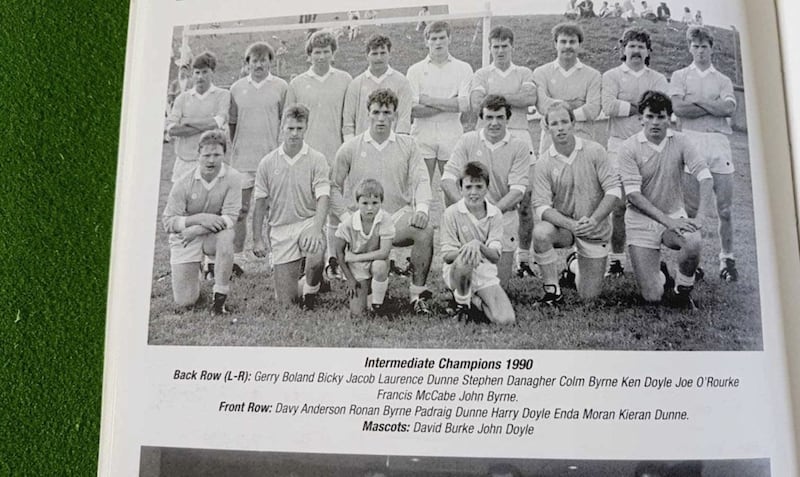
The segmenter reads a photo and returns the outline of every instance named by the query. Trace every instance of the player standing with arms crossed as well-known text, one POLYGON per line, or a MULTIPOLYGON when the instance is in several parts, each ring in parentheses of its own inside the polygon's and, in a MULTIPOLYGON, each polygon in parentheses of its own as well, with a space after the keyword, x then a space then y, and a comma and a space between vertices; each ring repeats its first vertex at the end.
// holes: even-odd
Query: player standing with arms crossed
MULTIPOLYGON (((311 111, 305 141, 314 149, 322 153, 333 171, 336 152, 342 143, 342 118, 346 91, 352 79, 349 74, 332 66, 338 44, 333 34, 327 31, 317 31, 306 41, 306 52, 311 66, 308 71, 299 75, 291 81, 286 101, 287 107, 296 103, 305 104, 311 111)), ((333 248, 333 237, 338 225, 338 218, 333 214, 329 214, 327 227, 328 261, 328 276, 341 277, 335 252, 333 248)))
POLYGON ((429 178, 416 141, 411 136, 395 134, 391 128, 396 115, 398 100, 394 92, 388 89, 379 89, 370 94, 366 103, 371 124, 368 130, 345 142, 337 153, 332 185, 333 209, 342 222, 346 222, 354 209, 352 202, 344 197, 353 197, 354 188, 364 179, 376 179, 383 187, 385 192, 384 209, 391 215, 396 231, 393 247, 412 246, 411 261, 413 272, 409 291, 410 299, 416 313, 430 314, 428 302, 432 295, 425 285, 430 268, 433 252, 433 228, 429 222, 429 205, 431 194, 429 178))
POLYGON ((295 105, 286 109, 283 119, 283 132, 284 142, 276 149, 263 158, 259 164, 255 182, 255 204, 253 220, 253 253, 262 259, 268 252, 263 237, 264 218, 268 217, 268 238, 274 266, 274 283, 276 298, 283 303, 298 301, 303 309, 313 309, 316 305, 322 277, 325 248, 325 236, 323 230, 329 207, 330 189, 330 171, 327 162, 322 154, 308 146, 304 139, 310 111, 303 105, 295 105), (301 265, 305 256, 305 268, 301 271, 301 265))
POLYGON ((472 70, 470 65, 450 55, 451 32, 449 23, 442 21, 436 21, 427 26, 424 33, 429 54, 425 59, 409 67, 407 74, 413 95, 413 104, 411 113, 414 120, 410 134, 416 139, 432 181, 437 162, 441 174, 445 163, 449 160, 454 145, 463 133, 459 112, 469 111, 469 92, 472 70))
POLYGON ((342 135, 345 140, 362 133, 370 128, 370 118, 367 103, 371 93, 380 88, 387 88, 392 90, 399 100, 394 121, 394 131, 398 133, 409 134, 411 126, 411 111, 413 100, 413 94, 407 78, 399 72, 390 67, 389 63, 392 44, 387 36, 376 34, 369 38, 366 44, 366 57, 368 64, 367 70, 353 79, 347 89, 343 113, 342 128, 342 135))
MULTIPOLYGON (((712 176, 718 217, 721 248, 719 256, 719 276, 723 281, 738 281, 738 271, 735 264, 733 230, 732 207, 735 169, 730 145, 727 136, 733 132, 727 120, 735 111, 737 106, 731 80, 715 69, 711 60, 714 40, 709 30, 701 27, 691 27, 687 32, 687 40, 694 62, 689 66, 673 73, 670 84, 670 94, 683 131, 692 140, 700 154, 707 162, 712 176)), ((696 217, 699 201, 699 188, 697 180, 687 175, 685 179, 687 213, 692 217, 696 217)))
MULTIPOLYGON (((247 233, 247 219, 254 187, 257 168, 261 159, 278 147, 281 117, 286 98, 288 87, 286 82, 270 73, 270 65, 274 57, 274 51, 268 43, 258 42, 249 46, 245 53, 245 62, 249 72, 247 76, 236 81, 231 87, 230 125, 232 141, 232 150, 231 165, 243 175, 242 206, 236 228, 235 250, 237 254, 242 254, 247 233)), ((241 274, 241 268, 235 264, 234 269, 236 274, 241 274)))
MULTIPOLYGON (((638 109, 638 102, 647 90, 659 91, 666 94, 668 90, 667 80, 664 75, 649 68, 652 47, 650 35, 642 29, 631 28, 625 30, 619 42, 622 50, 622 64, 602 74, 602 110, 608 116, 609 136, 607 148, 609 161, 616 172, 619 168, 618 153, 622 142, 642 130, 638 109)), ((613 277, 623 276, 625 261, 625 225, 624 221, 625 203, 624 198, 615 207, 612 217, 613 231, 611 239, 611 252, 607 275, 613 277)))
MULTIPOLYGON (((514 32, 509 28, 502 26, 493 27, 489 34, 489 44, 492 57, 492 64, 475 72, 470 93, 470 103, 473 110, 478 111, 485 98, 490 94, 501 95, 512 108, 512 113, 507 127, 510 134, 529 145, 529 167, 531 174, 535 159, 532 140, 527 121, 528 107, 533 106, 537 103, 537 89, 531 70, 526 67, 515 65, 512 61, 514 46, 514 32)), ((521 277, 526 274, 533 275, 529 262, 529 254, 533 221, 530 205, 530 190, 528 189, 520 202, 519 211, 519 227, 513 238, 507 236, 506 240, 517 242, 518 250, 518 273, 521 277)), ((478 121, 476 130, 485 126, 485 122, 478 121)))

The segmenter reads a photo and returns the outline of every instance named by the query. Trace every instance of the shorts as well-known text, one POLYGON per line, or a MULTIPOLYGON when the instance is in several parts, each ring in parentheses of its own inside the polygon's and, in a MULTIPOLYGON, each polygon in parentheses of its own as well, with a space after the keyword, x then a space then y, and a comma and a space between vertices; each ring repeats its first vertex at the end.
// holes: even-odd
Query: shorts
MULTIPOLYGON (((628 207, 625 214, 625 219, 626 241, 629 246, 633 245, 644 248, 660 250, 662 245, 662 237, 666 227, 635 209, 628 207)), ((668 215, 672 218, 686 218, 687 215, 684 209, 683 209, 668 215)))
POLYGON ((275 226, 270 226, 270 243, 272 255, 272 263, 276 265, 288 263, 301 259, 306 253, 300 250, 298 239, 301 233, 313 227, 314 218, 312 217, 295 223, 275 226))
MULTIPOLYGON (((475 292, 495 285, 499 285, 499 282, 497 266, 487 261, 482 261, 472 272, 470 291, 475 292)), ((454 264, 443 263, 442 268, 443 281, 449 290, 456 290, 456 286, 451 280, 451 274, 454 264)))
POLYGON ((502 252, 514 252, 517 248, 518 240, 519 218, 517 210, 511 210, 503 213, 503 235, 502 252))
POLYGON ((393 225, 397 226, 401 219, 402 219, 408 215, 413 215, 415 212, 413 208, 409 205, 397 210, 392 215, 391 213, 391 218, 393 225))
POLYGON ((368 280, 372 278, 372 273, 371 268, 374 261, 368 262, 355 262, 347 264, 355 279, 358 281, 368 280))
POLYGON ((683 130, 687 137, 692 141, 701 157, 705 159, 710 171, 715 174, 731 174, 735 171, 730 144, 728 139, 725 134, 714 132, 702 132, 683 130))
POLYGON ((198 160, 193 160, 187 161, 182 159, 177 155, 173 166, 173 170, 171 180, 174 184, 176 182, 184 176, 194 171, 198 166, 198 160))
POLYGON ((459 120, 456 117, 455 121, 424 121, 416 120, 412 126, 410 135, 414 137, 421 152, 421 156, 425 159, 435 158, 439 161, 445 162, 449 160, 455 145, 459 139, 463 134, 463 128, 459 120))
POLYGON ((592 259, 604 259, 609 255, 610 251, 609 241, 604 242, 588 241, 577 237, 573 237, 577 253, 581 257, 592 259))
POLYGON ((203 246, 205 239, 210 235, 204 235, 197 237, 184 247, 181 240, 177 234, 170 234, 169 240, 170 252, 170 265, 198 262, 202 262, 205 255, 203 251, 203 246))
POLYGON ((523 140, 528 146, 530 156, 529 161, 530 166, 534 165, 536 161, 536 156, 534 152, 533 144, 531 135, 528 129, 512 129, 510 128, 506 130, 512 135, 510 136, 523 140))
POLYGON ((242 185, 241 187, 243 190, 246 189, 254 188, 256 175, 256 171, 248 172, 243 172, 239 171, 242 179, 242 185))

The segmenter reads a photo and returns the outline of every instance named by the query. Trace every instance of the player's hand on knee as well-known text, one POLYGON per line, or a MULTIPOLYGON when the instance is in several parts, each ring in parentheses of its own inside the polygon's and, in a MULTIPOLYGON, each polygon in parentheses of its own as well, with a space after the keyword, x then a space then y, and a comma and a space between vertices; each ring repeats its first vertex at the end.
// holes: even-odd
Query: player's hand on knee
POLYGON ((322 235, 320 231, 312 230, 306 230, 300 233, 299 243, 301 250, 312 254, 317 253, 321 249, 323 241, 322 235))
POLYGON ((420 211, 416 211, 412 218, 410 225, 415 228, 420 229, 425 229, 428 224, 429 218, 427 213, 420 211))
POLYGON ((182 245, 185 247, 193 240, 197 237, 204 234, 206 228, 200 225, 196 225, 185 228, 182 232, 181 231, 178 235, 181 240, 182 245))
POLYGON ((597 221, 593 217, 589 217, 583 216, 577 222, 574 232, 575 236, 579 237, 583 237, 591 235, 597 227, 597 221))
POLYGON ((201 225, 208 230, 215 233, 218 232, 226 227, 226 224, 222 216, 214 214, 205 214, 200 221, 200 225, 201 225))

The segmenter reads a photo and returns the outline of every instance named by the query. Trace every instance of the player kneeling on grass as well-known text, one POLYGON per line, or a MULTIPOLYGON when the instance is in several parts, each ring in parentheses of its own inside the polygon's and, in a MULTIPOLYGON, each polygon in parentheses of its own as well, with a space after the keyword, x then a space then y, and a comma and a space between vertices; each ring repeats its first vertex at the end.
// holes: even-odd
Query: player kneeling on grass
POLYGON ((395 229, 391 216, 381 208, 384 198, 384 189, 376 179, 365 179, 355 188, 355 196, 358 209, 338 226, 335 236, 335 251, 342 271, 347 280, 348 294, 350 298, 350 311, 353 316, 361 316, 368 308, 377 313, 381 311, 388 286, 389 256, 395 234, 395 229), (370 288, 372 292, 370 304, 368 298, 370 288))
POLYGON ((442 270, 444 282, 453 293, 456 304, 455 316, 460 320, 469 320, 471 315, 471 303, 475 303, 491 322, 501 324, 514 324, 515 315, 511 302, 500 284, 497 265, 502 253, 504 223, 502 212, 486 200, 490 178, 488 170, 481 162, 468 162, 458 181, 462 199, 446 209, 441 230, 441 251, 444 264, 442 270))
POLYGON ((620 179, 608 162, 605 149, 595 142, 574 136, 574 113, 562 104, 556 103, 548 109, 545 116, 545 124, 552 140, 550 148, 542 154, 535 167, 533 198, 534 210, 540 220, 534 229, 534 247, 536 260, 540 267, 544 284, 545 295, 537 301, 541 304, 556 305, 562 301, 561 284, 577 286, 579 297, 591 300, 601 292, 612 229, 608 218, 621 196, 620 179), (567 248, 575 244, 577 251, 570 254, 567 260, 567 269, 562 275, 563 283, 559 284, 556 248, 567 248))
POLYGON ((215 275, 213 313, 219 315, 226 312, 224 305, 230 290, 230 277, 232 272, 234 248, 234 227, 241 208, 241 175, 223 163, 226 150, 226 134, 219 130, 211 130, 203 133, 199 140, 198 166, 174 182, 163 215, 163 226, 169 234, 171 272, 174 300, 180 307, 190 307, 199 299, 201 263, 204 256, 216 256, 217 271, 215 275))
POLYGON ((669 129, 669 119, 673 112, 671 100, 660 92, 648 91, 643 94, 638 106, 644 130, 625 140, 620 149, 620 174, 629 204, 625 216, 626 234, 635 276, 645 302, 657 302, 665 296, 673 305, 695 308, 691 295, 702 248, 701 223, 699 219, 687 217, 681 185, 684 168, 697 178, 700 185, 701 199, 697 217, 703 217, 708 209, 707 203, 713 192, 713 180, 706 163, 687 136, 669 129), (660 261, 662 244, 679 252, 677 257, 678 267, 674 287, 666 263, 660 261))
POLYGON ((307 145, 304 140, 310 110, 302 105, 298 104, 286 109, 282 122, 284 142, 260 161, 255 180, 255 206, 253 218, 253 253, 258 257, 266 257, 268 252, 262 234, 264 218, 268 216, 269 240, 274 269, 274 283, 277 300, 286 303, 299 300, 302 308, 314 309, 322 279, 325 239, 323 231, 328 211, 330 190, 329 167, 324 156, 307 145), (304 256, 306 269, 301 270, 304 256))

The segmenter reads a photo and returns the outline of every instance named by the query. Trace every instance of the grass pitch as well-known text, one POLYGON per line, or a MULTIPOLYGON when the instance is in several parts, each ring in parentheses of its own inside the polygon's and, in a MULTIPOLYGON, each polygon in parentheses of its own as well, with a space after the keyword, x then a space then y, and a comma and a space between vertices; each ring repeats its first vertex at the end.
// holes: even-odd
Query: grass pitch
MULTIPOLYGON (((517 324, 507 327, 457 323, 444 318, 444 307, 449 295, 441 280, 441 260, 436 252, 428 283, 434 294, 433 316, 411 315, 408 303, 408 278, 391 277, 386 301, 396 312, 387 317, 350 319, 343 284, 334 282, 332 292, 322 295, 318 312, 303 312, 293 307, 283 307, 274 300, 272 278, 264 262, 253 258, 243 264, 246 274, 234 282, 229 302, 233 314, 223 319, 212 318, 208 311, 211 282, 203 284, 203 298, 194 310, 179 311, 173 306, 169 272, 169 252, 166 235, 159 225, 156 236, 148 343, 160 345, 367 347, 530 349, 680 350, 762 350, 758 276, 747 134, 738 132, 730 137, 737 168, 734 217, 739 283, 722 283, 717 277, 719 245, 714 215, 703 224, 704 254, 702 265, 708 274, 706 280, 696 285, 694 295, 701 307, 695 313, 641 304, 631 272, 620 279, 606 280, 601 298, 590 304, 581 303, 573 290, 565 290, 566 304, 556 309, 533 307, 534 299, 543 293, 539 278, 512 279, 507 291, 517 312, 517 324)), ((532 67, 554 59, 549 30, 561 17, 534 17, 495 18, 495 24, 507 24, 517 32, 515 63, 532 67)), ((602 71, 620 64, 615 42, 626 23, 618 19, 583 22, 587 34, 582 61, 602 71)), ((249 43, 270 37, 244 34, 199 38, 191 45, 195 53, 208 48, 219 55, 217 84, 229 84, 238 76, 242 53, 249 43)), ((654 35, 654 58, 652 67, 667 74, 691 62, 679 27, 642 22, 654 35)), ((411 25, 389 25, 380 29, 393 39, 392 65, 401 72, 426 55, 421 34, 411 25)), ((454 21, 452 53, 478 67, 480 62, 480 39, 473 45, 474 21, 454 21)), ((366 67, 362 41, 378 27, 363 27, 359 40, 341 43, 336 66, 356 75, 366 67)), ((275 35, 290 44, 285 79, 308 68, 302 48, 303 31, 275 35)), ((720 30, 716 37, 720 50, 715 56, 716 67, 733 78, 736 70, 732 33, 720 30)), ((163 153, 158 221, 171 186, 169 179, 174 159, 173 146, 166 144, 163 153)), ((596 123, 597 141, 605 144, 605 123, 596 123)), ((441 211, 440 204, 432 208, 434 224, 441 211)), ((532 124, 533 136, 538 143, 538 124, 532 124)), ((672 252, 664 252, 668 261, 673 259, 672 252)))

